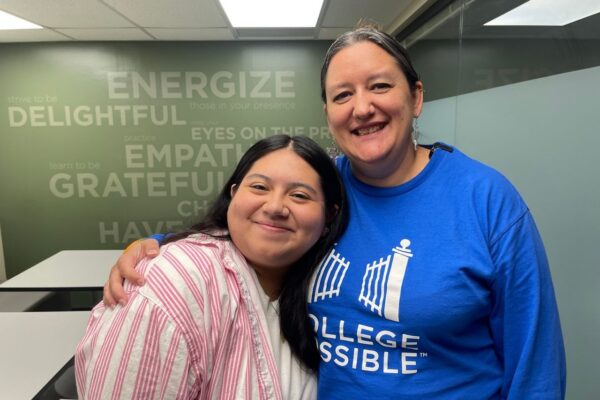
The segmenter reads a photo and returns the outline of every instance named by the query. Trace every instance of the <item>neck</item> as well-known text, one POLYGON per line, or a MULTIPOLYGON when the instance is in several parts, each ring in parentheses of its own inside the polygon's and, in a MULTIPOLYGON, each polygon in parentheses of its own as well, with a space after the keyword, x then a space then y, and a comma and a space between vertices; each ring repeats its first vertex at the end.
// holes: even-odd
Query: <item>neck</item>
POLYGON ((418 146, 416 151, 411 143, 405 152, 399 158, 397 154, 389 155, 388 160, 378 161, 371 164, 351 162, 352 172, 358 180, 369 185, 377 187, 388 187, 397 186, 407 182, 415 177, 424 169, 427 164, 429 159, 427 150, 418 146))
POLYGON ((287 270, 286 268, 264 268, 252 266, 256 273, 259 283, 263 290, 272 301, 277 300, 280 294, 285 274, 287 270))

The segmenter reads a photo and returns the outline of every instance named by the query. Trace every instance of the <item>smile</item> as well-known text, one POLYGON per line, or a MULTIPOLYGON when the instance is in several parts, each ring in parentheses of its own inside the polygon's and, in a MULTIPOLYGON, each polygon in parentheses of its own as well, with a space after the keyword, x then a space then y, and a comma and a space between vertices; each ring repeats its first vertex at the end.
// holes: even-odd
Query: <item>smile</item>
POLYGON ((355 129, 351 131, 354 135, 361 136, 363 136, 371 134, 379 131, 384 128, 386 124, 382 123, 383 124, 378 124, 367 127, 355 129))
POLYGON ((255 221, 255 223, 265 230, 272 232, 292 232, 292 229, 291 229, 287 227, 266 222, 261 222, 255 221))

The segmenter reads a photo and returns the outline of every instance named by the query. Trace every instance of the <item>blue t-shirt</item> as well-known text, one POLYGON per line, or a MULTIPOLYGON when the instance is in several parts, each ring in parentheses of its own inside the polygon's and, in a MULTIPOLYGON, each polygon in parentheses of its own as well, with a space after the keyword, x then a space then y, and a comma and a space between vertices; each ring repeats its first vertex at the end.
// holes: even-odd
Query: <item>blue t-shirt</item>
POLYGON ((349 162, 344 156, 337 161, 348 194, 350 221, 346 232, 313 276, 309 290, 309 313, 314 326, 322 359, 319 375, 319 399, 504 399, 563 399, 565 390, 565 358, 558 314, 549 269, 542 242, 528 208, 514 188, 501 174, 455 150, 447 152, 438 148, 424 170, 414 179, 397 187, 377 188, 361 183, 352 174, 349 162))

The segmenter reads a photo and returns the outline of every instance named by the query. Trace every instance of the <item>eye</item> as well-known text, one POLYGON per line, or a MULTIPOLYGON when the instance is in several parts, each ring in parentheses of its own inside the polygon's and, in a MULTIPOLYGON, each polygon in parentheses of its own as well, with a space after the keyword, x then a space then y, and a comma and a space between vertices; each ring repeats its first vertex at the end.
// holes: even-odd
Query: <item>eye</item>
POLYGON ((261 191, 266 191, 267 189, 266 185, 265 185, 261 183, 251 183, 253 184, 249 184, 249 187, 256 190, 261 191))
POLYGON ((333 101, 337 103, 342 103, 346 101, 351 95, 351 93, 347 91, 345 91, 338 94, 333 97, 333 101))
POLYGON ((385 82, 376 82, 378 83, 374 83, 371 87, 371 90, 378 92, 384 92, 391 88, 391 85, 385 82))
POLYGON ((310 200, 311 198, 309 195, 303 192, 293 192, 292 194, 291 192, 291 197, 301 200, 310 200))

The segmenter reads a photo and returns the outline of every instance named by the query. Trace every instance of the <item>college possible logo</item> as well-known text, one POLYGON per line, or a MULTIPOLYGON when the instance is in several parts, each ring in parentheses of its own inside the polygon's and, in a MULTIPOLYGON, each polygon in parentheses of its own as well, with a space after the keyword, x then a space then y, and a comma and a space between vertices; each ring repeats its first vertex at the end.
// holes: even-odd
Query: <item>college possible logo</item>
MULTIPOLYGON (((409 247, 411 243, 409 239, 402 239, 399 246, 394 247, 390 254, 366 265, 358 300, 361 304, 372 312, 389 320, 400 322, 400 300, 404 278, 409 261, 413 256, 412 251, 409 247)), ((311 280, 309 288, 309 303, 315 303, 322 300, 339 296, 346 273, 350 265, 349 261, 334 249, 321 264, 311 280)))

